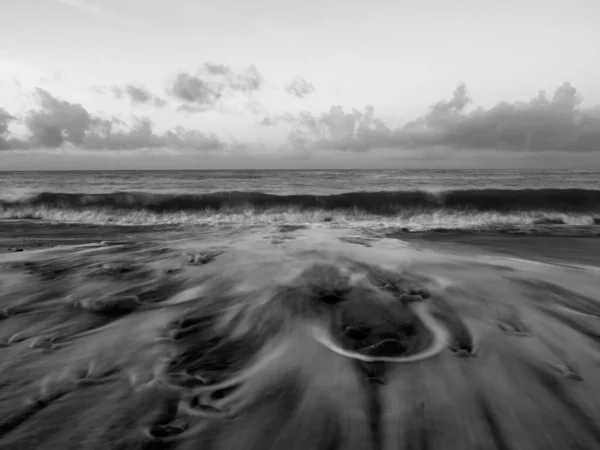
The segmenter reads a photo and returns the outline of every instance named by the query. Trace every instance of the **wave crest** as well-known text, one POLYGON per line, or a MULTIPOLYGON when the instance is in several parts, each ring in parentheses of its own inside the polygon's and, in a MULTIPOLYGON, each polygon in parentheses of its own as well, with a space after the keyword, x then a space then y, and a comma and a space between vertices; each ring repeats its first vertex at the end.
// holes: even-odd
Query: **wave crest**
POLYGON ((294 208, 299 210, 316 209, 329 211, 353 209, 372 214, 393 215, 404 212, 409 209, 429 210, 442 208, 459 210, 508 212, 517 211, 545 211, 591 213, 600 211, 600 190, 576 189, 479 189, 475 190, 457 190, 434 193, 426 191, 391 191, 371 192, 361 191, 327 195, 279 195, 256 192, 229 191, 201 194, 159 194, 139 192, 118 192, 97 194, 44 192, 29 198, 16 201, 0 200, 0 208, 26 207, 68 209, 73 210, 95 208, 126 210, 144 210, 156 213, 211 210, 218 211, 251 207, 257 211, 281 208, 294 208))

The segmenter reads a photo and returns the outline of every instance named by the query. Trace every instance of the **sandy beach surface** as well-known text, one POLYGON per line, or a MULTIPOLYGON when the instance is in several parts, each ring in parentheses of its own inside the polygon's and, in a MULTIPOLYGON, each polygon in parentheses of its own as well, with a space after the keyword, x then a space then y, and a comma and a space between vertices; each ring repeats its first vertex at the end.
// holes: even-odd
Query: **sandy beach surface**
POLYGON ((48 224, 29 220, 0 222, 0 449, 458 449, 600 449, 600 302, 600 238, 574 237, 454 233, 375 234, 355 229, 313 226, 199 227, 185 228, 48 224))
POLYGON ((552 263, 577 264, 600 266, 600 236, 581 236, 519 235, 515 236, 489 233, 452 232, 444 233, 404 233, 396 236, 424 247, 442 249, 449 252, 466 253, 490 253, 552 263))

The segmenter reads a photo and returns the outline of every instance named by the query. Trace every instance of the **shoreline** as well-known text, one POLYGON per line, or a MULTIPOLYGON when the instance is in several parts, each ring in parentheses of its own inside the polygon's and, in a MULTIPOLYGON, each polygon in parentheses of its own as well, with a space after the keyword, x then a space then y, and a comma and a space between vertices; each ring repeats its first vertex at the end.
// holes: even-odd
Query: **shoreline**
MULTIPOLYGON (((514 257, 552 263, 569 263, 600 266, 600 235, 581 234, 577 235, 572 233, 556 234, 540 229, 538 233, 516 234, 475 230, 443 230, 394 232, 386 233, 386 237, 409 242, 428 249, 461 254, 489 254, 514 257)), ((139 236, 154 237, 166 231, 180 232, 184 235, 194 234, 196 226, 138 225, 105 224, 101 225, 66 223, 53 223, 31 220, 0 220, 0 252, 21 251, 54 247, 58 245, 75 245, 101 242, 139 236)), ((198 230, 207 231, 203 226, 197 226, 198 230)), ((269 230, 273 225, 263 227, 269 230)), ((285 227, 285 224, 274 227, 285 227)), ((216 231, 220 228, 213 226, 216 231)))

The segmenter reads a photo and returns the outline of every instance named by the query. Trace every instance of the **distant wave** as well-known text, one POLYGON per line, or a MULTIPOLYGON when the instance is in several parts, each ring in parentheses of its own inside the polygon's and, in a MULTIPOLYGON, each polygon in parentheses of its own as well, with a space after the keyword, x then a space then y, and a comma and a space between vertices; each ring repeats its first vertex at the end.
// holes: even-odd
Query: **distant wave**
POLYGON ((416 209, 421 211, 441 208, 477 212, 553 211, 567 213, 600 213, 600 190, 576 189, 479 189, 475 190, 457 190, 434 193, 426 191, 394 191, 368 192, 362 191, 328 195, 277 195, 258 192, 242 192, 236 191, 201 194, 158 194, 138 192, 119 192, 100 194, 44 192, 17 201, 0 200, 0 208, 7 209, 28 207, 78 210, 87 209, 140 210, 156 213, 203 211, 207 210, 220 211, 244 208, 250 208, 259 212, 280 208, 304 210, 316 209, 329 211, 340 210, 357 210, 368 214, 393 215, 416 209))

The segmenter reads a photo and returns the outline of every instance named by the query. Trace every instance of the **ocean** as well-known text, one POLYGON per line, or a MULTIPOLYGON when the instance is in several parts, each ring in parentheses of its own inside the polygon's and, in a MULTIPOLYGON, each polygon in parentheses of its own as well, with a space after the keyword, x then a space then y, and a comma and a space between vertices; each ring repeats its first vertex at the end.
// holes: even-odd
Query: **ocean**
POLYGON ((9 220, 19 219, 92 224, 153 225, 196 225, 294 223, 317 224, 321 226, 365 226, 375 228, 400 228, 411 231, 435 229, 465 229, 516 230, 540 227, 595 232, 600 224, 600 170, 300 170, 249 170, 245 171, 111 171, 51 172, 0 172, 0 219, 9 220))

